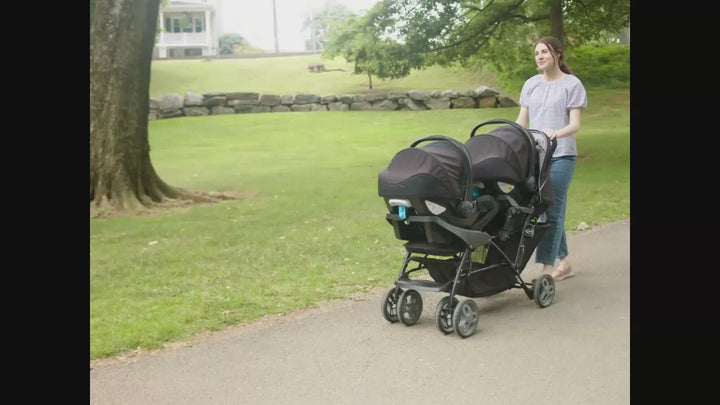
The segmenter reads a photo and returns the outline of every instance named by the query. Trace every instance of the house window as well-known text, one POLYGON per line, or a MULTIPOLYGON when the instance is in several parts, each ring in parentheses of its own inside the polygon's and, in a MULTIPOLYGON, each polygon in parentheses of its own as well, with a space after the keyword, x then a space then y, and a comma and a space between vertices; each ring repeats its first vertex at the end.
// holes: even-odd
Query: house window
POLYGON ((177 33, 181 32, 181 28, 180 19, 178 18, 172 18, 172 21, 171 28, 170 32, 177 33))
POLYGON ((200 48, 185 48, 184 51, 185 56, 202 56, 202 49, 200 48))
POLYGON ((185 15, 180 22, 182 25, 182 32, 193 32, 193 26, 192 19, 189 15, 185 15))
POLYGON ((164 28, 165 32, 171 33, 176 32, 180 32, 180 28, 179 19, 177 18, 172 18, 169 17, 165 18, 165 23, 164 28))
POLYGON ((165 32, 174 33, 189 32, 187 33, 196 32, 198 33, 205 32, 205 22, 202 15, 198 16, 199 15, 191 16, 190 14, 174 17, 165 17, 165 24, 164 28, 165 32))

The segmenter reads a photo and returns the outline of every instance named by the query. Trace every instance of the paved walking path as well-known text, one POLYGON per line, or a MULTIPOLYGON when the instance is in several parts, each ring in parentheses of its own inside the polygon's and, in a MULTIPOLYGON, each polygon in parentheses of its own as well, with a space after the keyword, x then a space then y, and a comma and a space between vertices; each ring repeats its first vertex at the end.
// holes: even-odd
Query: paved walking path
MULTIPOLYGON (((477 333, 465 339, 456 334, 444 335, 434 325, 435 304, 445 293, 423 293, 424 310, 417 324, 408 327, 400 323, 390 324, 381 316, 380 301, 385 289, 378 289, 358 300, 345 301, 221 332, 189 345, 167 349, 150 356, 108 364, 97 363, 90 371, 90 404, 176 404, 306 404, 310 405, 451 404, 585 404, 621 405, 630 403, 630 220, 624 220, 575 235, 567 241, 577 276, 556 283, 555 302, 542 310, 519 289, 514 289, 489 297, 475 299, 481 311, 477 333)), ((522 275, 528 278, 530 267, 522 275)))

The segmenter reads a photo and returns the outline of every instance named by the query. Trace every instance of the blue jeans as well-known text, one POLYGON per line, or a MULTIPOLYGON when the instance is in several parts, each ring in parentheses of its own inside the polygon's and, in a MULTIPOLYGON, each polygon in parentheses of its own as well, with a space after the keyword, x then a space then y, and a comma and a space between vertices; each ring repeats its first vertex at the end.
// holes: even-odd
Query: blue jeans
POLYGON ((569 188, 574 172, 576 161, 576 156, 561 156, 551 158, 550 176, 555 199, 555 204, 550 207, 540 218, 540 222, 544 222, 543 217, 548 221, 555 222, 546 230, 536 248, 536 262, 546 264, 554 265, 556 258, 563 258, 569 254, 567 244, 565 229, 565 218, 567 203, 567 196, 569 188))

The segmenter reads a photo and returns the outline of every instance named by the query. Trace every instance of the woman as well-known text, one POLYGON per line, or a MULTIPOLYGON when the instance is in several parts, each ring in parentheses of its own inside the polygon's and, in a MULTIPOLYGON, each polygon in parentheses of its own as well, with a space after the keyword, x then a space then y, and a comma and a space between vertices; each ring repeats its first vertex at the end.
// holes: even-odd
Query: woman
POLYGON ((516 122, 520 125, 543 131, 551 139, 557 139, 557 147, 551 159, 550 175, 556 203, 547 210, 546 217, 553 224, 545 232, 536 249, 536 263, 543 263, 542 274, 549 274, 556 280, 561 280, 575 275, 567 258, 568 252, 565 230, 565 219, 567 195, 576 164, 577 152, 575 135, 581 126, 581 110, 587 106, 587 97, 585 89, 580 80, 574 76, 565 61, 565 52, 560 41, 553 37, 542 37, 535 45, 535 61, 540 72, 526 81, 521 91, 520 100, 521 107, 516 122), (558 266, 553 267, 558 258, 558 266))

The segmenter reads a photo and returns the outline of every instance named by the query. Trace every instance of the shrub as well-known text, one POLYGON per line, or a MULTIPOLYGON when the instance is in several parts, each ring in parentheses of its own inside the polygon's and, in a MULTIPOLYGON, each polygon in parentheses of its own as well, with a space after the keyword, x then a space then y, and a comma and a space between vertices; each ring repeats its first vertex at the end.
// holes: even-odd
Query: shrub
MULTIPOLYGON (((567 61, 571 68, 573 73, 580 78, 586 88, 611 89, 629 88, 630 80, 630 44, 606 44, 602 45, 584 45, 567 49, 567 61)), ((506 90, 519 93, 523 83, 530 77, 538 73, 534 60, 526 52, 513 49, 509 49, 501 56, 488 65, 506 90)))
POLYGON ((574 74, 580 78, 586 88, 605 88, 609 89, 620 88, 628 88, 630 84, 630 44, 608 44, 606 45, 584 45, 577 47, 568 49, 568 62, 574 74))

